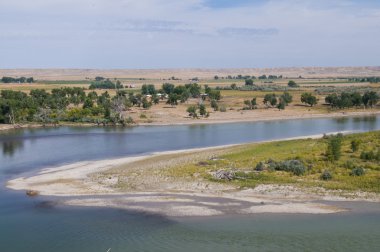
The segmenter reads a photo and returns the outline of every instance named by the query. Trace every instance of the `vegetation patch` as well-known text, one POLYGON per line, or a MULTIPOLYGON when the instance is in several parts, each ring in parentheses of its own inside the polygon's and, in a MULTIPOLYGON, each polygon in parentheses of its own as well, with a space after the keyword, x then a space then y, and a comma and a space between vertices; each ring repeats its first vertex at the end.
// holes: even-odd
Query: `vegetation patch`
POLYGON ((199 174, 207 179, 221 183, 228 183, 242 187, 254 187, 261 184, 290 184, 302 187, 321 187, 327 189, 337 190, 375 192, 380 193, 380 162, 377 158, 363 159, 361 153, 376 150, 380 147, 380 130, 375 132, 346 135, 326 136, 320 139, 311 139, 284 141, 245 145, 225 150, 225 154, 221 155, 216 158, 185 164, 180 167, 175 168, 176 176, 192 176, 192 174, 199 174), (355 144, 354 152, 351 145, 360 141, 360 145, 355 144))

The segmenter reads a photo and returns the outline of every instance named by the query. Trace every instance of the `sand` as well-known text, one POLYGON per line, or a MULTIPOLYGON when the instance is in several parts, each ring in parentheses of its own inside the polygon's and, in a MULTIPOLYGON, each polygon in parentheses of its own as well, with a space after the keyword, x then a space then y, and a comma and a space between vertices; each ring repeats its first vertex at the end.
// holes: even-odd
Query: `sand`
MULTIPOLYGON (((355 193, 344 197, 319 188, 302 189, 291 186, 271 185, 260 185, 253 189, 239 189, 230 185, 215 183, 195 177, 190 180, 183 178, 169 178, 164 175, 165 166, 161 164, 163 160, 172 159, 176 162, 182 162, 195 154, 202 158, 226 151, 239 145, 216 147, 154 153, 142 156, 93 161, 88 161, 44 169, 32 176, 16 178, 7 182, 7 187, 16 190, 36 190, 41 195, 57 196, 63 204, 79 206, 98 207, 110 207, 169 216, 207 216, 229 214, 287 213, 327 214, 340 212, 345 210, 323 202, 323 201, 356 200, 379 201, 378 195, 374 195, 355 193), (121 173, 127 186, 119 188, 121 173)), ((319 138, 323 135, 313 135, 306 138, 319 138)), ((301 139, 307 136, 291 138, 292 139, 301 139)))

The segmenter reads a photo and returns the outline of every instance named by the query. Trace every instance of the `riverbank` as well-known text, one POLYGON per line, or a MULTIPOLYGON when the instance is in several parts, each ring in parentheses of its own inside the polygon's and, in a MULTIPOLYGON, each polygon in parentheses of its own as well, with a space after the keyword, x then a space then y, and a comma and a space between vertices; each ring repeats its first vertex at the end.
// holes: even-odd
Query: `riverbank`
MULTIPOLYGON (((290 111, 267 110, 269 111, 243 111, 242 113, 232 112, 228 112, 221 114, 218 116, 212 116, 209 118, 195 119, 174 117, 166 120, 147 122, 141 122, 127 126, 160 126, 183 125, 218 124, 248 122, 273 121, 284 120, 312 119, 315 118, 343 118, 348 117, 371 116, 375 116, 380 115, 380 111, 374 110, 375 111, 348 112, 320 113, 295 113, 290 111)), ((8 124, 0 124, 0 131, 7 131, 16 129, 31 128, 54 127, 65 126, 88 127, 93 127, 99 125, 88 123, 69 123, 61 122, 58 124, 48 124, 46 125, 30 123, 32 124, 18 124, 14 125, 8 124)), ((108 127, 106 126, 98 126, 100 127, 108 127)))
MULTIPOLYGON (((36 190, 42 195, 59 196, 59 200, 68 205, 113 207, 172 216, 204 216, 230 214, 275 213, 312 213, 316 214, 340 212, 345 210, 322 201, 364 201, 362 200, 380 202, 379 196, 374 193, 352 192, 345 192, 337 190, 328 190, 316 187, 300 187, 292 185, 270 184, 264 184, 251 188, 242 188, 236 184, 215 182, 205 178, 196 171, 191 171, 184 175, 180 169, 184 164, 193 163, 198 163, 204 160, 212 160, 231 152, 244 149, 246 145, 227 146, 155 153, 147 155, 106 160, 82 162, 46 169, 33 176, 13 179, 7 183, 7 187, 16 190, 36 190)), ((323 135, 314 135, 295 138, 319 138, 323 135)))

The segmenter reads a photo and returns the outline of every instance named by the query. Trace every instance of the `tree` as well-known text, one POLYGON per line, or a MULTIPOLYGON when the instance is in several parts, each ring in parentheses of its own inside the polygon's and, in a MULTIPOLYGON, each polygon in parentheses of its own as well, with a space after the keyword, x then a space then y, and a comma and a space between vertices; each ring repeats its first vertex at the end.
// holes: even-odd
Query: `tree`
POLYGON ((257 102, 256 98, 252 98, 251 103, 252 109, 256 109, 257 107, 257 102))
POLYGON ((355 92, 351 94, 351 97, 352 105, 357 107, 361 106, 363 102, 362 100, 362 96, 359 94, 361 93, 355 92))
POLYGON ((337 134, 339 135, 331 136, 329 140, 327 149, 326 154, 327 158, 331 161, 336 161, 340 159, 341 155, 341 149, 343 136, 341 134, 337 134))
POLYGON ((371 108, 377 104, 380 99, 379 95, 374 91, 367 91, 363 96, 362 100, 364 105, 367 107, 367 106, 371 107, 371 108))
POLYGON ((178 95, 173 93, 169 95, 167 102, 167 104, 169 104, 174 107, 174 106, 178 105, 178 95))
POLYGON ((274 93, 272 94, 266 94, 264 97, 263 103, 268 106, 269 106, 269 105, 273 107, 274 106, 277 104, 277 98, 275 94, 274 93))
POLYGON ((218 105, 217 101, 215 100, 211 100, 211 107, 215 110, 213 111, 218 111, 219 106, 218 105))
POLYGON ((201 86, 196 83, 192 83, 194 84, 185 84, 185 88, 189 91, 191 96, 194 98, 198 98, 200 96, 201 92, 201 86))
POLYGON ((234 90, 238 89, 236 84, 234 83, 230 85, 231 89, 234 90))
POLYGON ((162 85, 162 89, 166 94, 170 95, 169 94, 173 93, 175 88, 174 84, 169 83, 165 83, 162 85))
POLYGON ((94 102, 92 101, 93 100, 87 97, 84 102, 83 107, 83 109, 90 108, 92 108, 94 106, 94 102))
POLYGON ((300 86, 295 82, 296 81, 291 80, 288 82, 288 87, 295 88, 300 86))
POLYGON ((193 117, 194 118, 198 118, 197 111, 197 107, 193 105, 191 107, 190 105, 187 109, 188 114, 189 112, 189 116, 193 117))
POLYGON ((201 116, 206 116, 207 115, 206 106, 204 104, 200 104, 199 107, 199 112, 201 116))
POLYGON ((277 106, 278 109, 280 110, 284 110, 286 105, 286 103, 281 97, 280 100, 277 106))
POLYGON ((252 86, 253 86, 254 82, 252 79, 246 79, 245 81, 245 85, 252 86))
POLYGON ((291 96, 289 92, 285 92, 280 96, 282 97, 280 97, 283 102, 284 102, 285 106, 286 106, 292 102, 292 97, 293 99, 292 94, 291 96))
POLYGON ((214 78, 214 80, 218 80, 219 79, 218 75, 215 75, 214 78))
POLYGON ((208 93, 209 98, 212 100, 220 100, 221 98, 221 92, 218 90, 210 90, 208 93))
POLYGON ((244 100, 244 104, 247 106, 243 109, 252 109, 252 108, 250 100, 244 100))
POLYGON ((311 106, 311 107, 317 104, 317 100, 316 96, 314 96, 310 93, 303 93, 301 96, 301 102, 307 104, 311 106))
POLYGON ((154 85, 150 84, 146 85, 148 84, 143 84, 141 89, 141 93, 144 95, 153 95, 157 93, 154 85))
POLYGON ((152 102, 148 101, 149 100, 145 97, 143 97, 142 102, 142 106, 144 109, 148 109, 152 106, 152 102))
POLYGON ((190 93, 186 88, 180 96, 180 100, 182 104, 183 103, 187 101, 190 97, 190 93))

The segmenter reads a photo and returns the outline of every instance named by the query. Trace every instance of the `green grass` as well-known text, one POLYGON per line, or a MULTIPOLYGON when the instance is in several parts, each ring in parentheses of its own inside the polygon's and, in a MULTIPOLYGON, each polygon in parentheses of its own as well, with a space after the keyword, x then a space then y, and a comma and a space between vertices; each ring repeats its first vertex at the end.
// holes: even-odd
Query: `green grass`
POLYGON ((191 176, 195 173, 199 173, 205 178, 215 181, 209 173, 220 169, 227 170, 234 170, 239 178, 229 182, 223 181, 219 181, 222 183, 231 183, 243 187, 254 187, 260 184, 291 184, 303 187, 322 187, 326 189, 353 191, 361 190, 367 192, 373 192, 380 193, 380 162, 375 160, 367 161, 360 159, 360 153, 363 151, 376 150, 380 149, 380 131, 348 135, 343 137, 342 154, 341 158, 337 161, 333 162, 327 161, 325 154, 327 147, 328 139, 311 139, 273 142, 257 144, 252 144, 231 148, 228 154, 219 156, 220 159, 215 161, 209 160, 205 160, 202 165, 195 163, 185 164, 175 169, 173 176, 191 176), (290 159, 300 159, 309 169, 303 176, 296 176, 291 173, 282 171, 271 171, 267 170, 260 172, 254 170, 258 162, 265 162, 271 159, 278 161, 282 161, 290 159), (363 177, 349 176, 353 166, 364 168, 366 172, 363 177), (354 153, 351 151, 350 144, 353 139, 360 139, 361 143, 358 151, 354 153), (332 180, 326 181, 321 180, 320 177, 324 170, 329 170, 333 176, 332 180))

